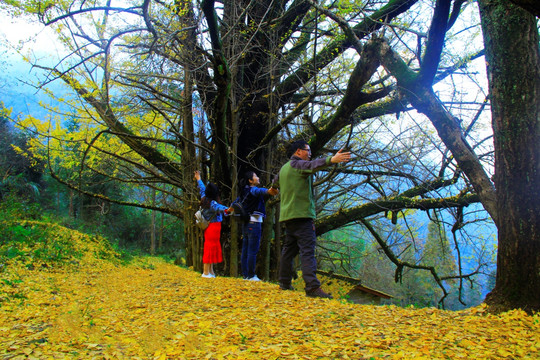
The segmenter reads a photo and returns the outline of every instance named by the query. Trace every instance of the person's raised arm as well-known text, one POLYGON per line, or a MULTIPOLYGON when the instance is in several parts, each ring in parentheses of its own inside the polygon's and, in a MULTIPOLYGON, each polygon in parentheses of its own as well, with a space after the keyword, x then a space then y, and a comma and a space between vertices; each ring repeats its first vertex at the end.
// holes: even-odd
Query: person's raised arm
POLYGON ((198 188, 199 188, 200 196, 202 199, 205 195, 205 191, 206 189, 204 185, 201 180, 200 171, 198 170, 197 169, 194 173, 194 177, 197 183, 198 188))

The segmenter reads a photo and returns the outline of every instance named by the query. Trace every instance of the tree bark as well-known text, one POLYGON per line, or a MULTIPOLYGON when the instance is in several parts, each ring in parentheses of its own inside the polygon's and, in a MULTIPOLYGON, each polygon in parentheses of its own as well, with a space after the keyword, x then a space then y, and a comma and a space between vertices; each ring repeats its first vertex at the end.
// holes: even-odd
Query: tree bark
MULTIPOLYGON (((155 256, 156 248, 156 211, 152 209, 151 214, 151 220, 150 235, 151 239, 150 246, 150 253, 155 256)), ((156 190, 154 189, 150 189, 151 193, 152 205, 155 206, 156 198, 156 190)))
POLYGON ((214 142, 215 150, 214 156, 212 162, 213 177, 223 180, 228 187, 232 184, 230 171, 231 167, 230 156, 231 152, 227 130, 227 120, 230 114, 230 109, 229 104, 232 85, 231 73, 228 62, 225 56, 222 41, 220 35, 220 29, 216 12, 214 8, 215 4, 214 0, 203 0, 201 6, 208 24, 210 37, 212 45, 212 59, 214 74, 214 82, 217 88, 217 95, 213 102, 211 110, 209 113, 209 120, 213 124, 212 128, 213 136, 219 140, 214 142))
POLYGON ((507 1, 501 0, 480 0, 479 5, 486 52, 486 59, 492 108, 492 121, 494 133, 495 161, 495 184, 497 191, 497 201, 498 213, 502 214, 498 222, 498 249, 496 286, 486 298, 486 302, 502 309, 521 308, 528 310, 540 310, 540 117, 540 67, 539 36, 535 17, 529 13, 507 1))
POLYGON ((519 6, 528 11, 537 17, 540 17, 540 2, 537 0, 509 0, 513 3, 519 6))
POLYGON ((198 244, 200 243, 199 238, 202 235, 197 230, 193 220, 194 214, 198 208, 199 193, 193 179, 194 171, 198 169, 196 161, 196 153, 194 144, 195 140, 192 106, 193 108, 193 80, 190 69, 188 66, 184 74, 184 90, 182 100, 182 125, 183 137, 189 141, 184 142, 182 162, 185 169, 183 176, 183 182, 191 185, 186 185, 188 195, 185 197, 184 210, 185 215, 184 220, 184 236, 186 247, 186 266, 193 266, 195 270, 202 271, 202 262, 196 260, 200 257, 202 260, 202 249, 198 244), (196 266, 197 264, 201 267, 196 266))

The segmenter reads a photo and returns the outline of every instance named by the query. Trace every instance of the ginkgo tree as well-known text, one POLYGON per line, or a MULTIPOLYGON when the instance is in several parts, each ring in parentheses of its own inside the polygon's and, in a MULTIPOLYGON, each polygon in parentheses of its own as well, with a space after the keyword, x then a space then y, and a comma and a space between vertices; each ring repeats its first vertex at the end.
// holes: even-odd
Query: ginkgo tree
POLYGON ((488 303, 504 309, 520 307, 529 311, 539 311, 540 305, 538 295, 540 288, 540 201, 540 98, 540 40, 537 17, 540 13, 538 3, 515 0, 515 4, 522 4, 529 12, 506 1, 492 0, 482 0, 479 4, 486 55, 492 110, 492 120, 494 135, 495 169, 494 179, 498 219, 494 219, 498 229, 497 274, 495 288, 487 297, 488 303))
MULTIPOLYGON (((168 212, 190 223, 197 206, 197 191, 191 174, 201 168, 205 179, 219 184, 223 199, 234 199, 238 175, 249 169, 256 170, 267 185, 286 158, 286 143, 301 138, 308 140, 315 156, 326 155, 345 147, 353 151, 354 162, 317 175, 318 214, 317 231, 319 235, 346 226, 361 226, 376 239, 395 265, 397 280, 406 266, 413 265, 395 255, 371 221, 385 217, 389 227, 402 219, 403 209, 448 209, 458 229, 467 223, 467 206, 480 202, 499 227, 495 186, 491 180, 493 162, 490 130, 485 121, 486 91, 467 66, 483 55, 475 6, 465 1, 438 0, 431 7, 415 0, 349 2, 279 1, 154 1, 9 1, 10 8, 37 15, 44 25, 54 27, 68 50, 55 66, 33 63, 48 73, 41 86, 59 79, 71 89, 77 115, 85 125, 68 138, 61 126, 29 120, 21 125, 42 130, 42 155, 62 159, 62 147, 70 140, 82 145, 75 167, 98 171, 91 161, 106 161, 112 165, 106 174, 113 180, 136 183, 164 193, 172 200, 159 205, 111 197, 106 200, 168 212)), ((273 216, 279 209, 278 201, 268 202, 268 220, 265 224, 261 267, 266 277, 271 278, 279 257, 280 229, 273 216)), ((185 226, 188 264, 200 268, 201 238, 194 226, 185 226)), ((232 222, 225 272, 237 274, 238 240, 236 223, 232 222)), ((104 194, 91 193, 51 165, 51 172, 64 184, 102 199, 104 194)), ((475 272, 443 275, 448 278, 470 278, 475 272)))

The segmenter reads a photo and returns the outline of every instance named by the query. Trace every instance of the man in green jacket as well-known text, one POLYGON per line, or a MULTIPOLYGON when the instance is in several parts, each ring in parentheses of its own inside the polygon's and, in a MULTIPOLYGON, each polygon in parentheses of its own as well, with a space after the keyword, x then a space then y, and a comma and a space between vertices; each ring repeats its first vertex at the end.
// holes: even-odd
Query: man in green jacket
POLYGON ((311 160, 311 151, 308 143, 302 140, 291 143, 289 151, 290 159, 280 170, 278 179, 280 190, 280 222, 284 223, 286 235, 282 250, 279 272, 280 288, 286 290, 292 289, 291 283, 294 272, 293 261, 296 255, 300 254, 302 273, 305 284, 306 295, 311 297, 332 298, 332 296, 321 289, 321 285, 316 275, 317 266, 315 257, 316 235, 314 223, 316 216, 313 192, 313 174, 317 171, 328 167, 334 164, 349 161, 351 157, 350 152, 339 151, 333 156, 311 160))

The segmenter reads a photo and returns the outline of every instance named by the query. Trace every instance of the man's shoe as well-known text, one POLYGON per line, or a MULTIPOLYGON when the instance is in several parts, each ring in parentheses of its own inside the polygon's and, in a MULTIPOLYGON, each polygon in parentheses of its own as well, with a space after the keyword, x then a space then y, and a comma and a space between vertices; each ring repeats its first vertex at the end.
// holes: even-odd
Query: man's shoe
POLYGON ((320 298, 333 299, 333 296, 330 294, 323 291, 320 287, 315 290, 311 291, 306 291, 306 295, 309 297, 320 298))
POLYGON ((281 283, 279 283, 279 286, 281 290, 295 290, 293 286, 290 284, 286 285, 281 283))
POLYGON ((260 281, 262 280, 258 278, 257 275, 255 275, 247 280, 252 281, 260 281))

